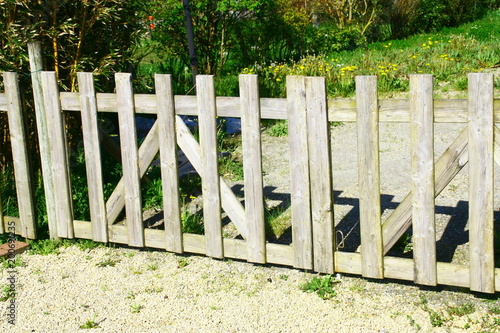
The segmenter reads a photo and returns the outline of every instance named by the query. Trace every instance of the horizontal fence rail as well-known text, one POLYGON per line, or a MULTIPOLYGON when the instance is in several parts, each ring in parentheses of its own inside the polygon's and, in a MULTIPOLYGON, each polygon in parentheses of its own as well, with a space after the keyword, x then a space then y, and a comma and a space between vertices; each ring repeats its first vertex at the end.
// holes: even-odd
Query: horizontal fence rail
MULTIPOLYGON (((331 274, 337 272, 361 275, 368 278, 389 278, 413 281, 417 284, 434 286, 438 284, 458 286, 485 293, 500 291, 500 268, 495 268, 494 225, 494 162, 500 162, 499 128, 494 124, 500 121, 500 99, 494 99, 493 74, 469 74, 469 95, 467 99, 446 100, 433 98, 433 77, 429 75, 410 75, 409 100, 378 99, 376 76, 357 76, 356 81, 356 98, 352 100, 327 100, 324 77, 287 76, 287 98, 260 98, 256 75, 240 75, 240 97, 216 97, 212 76, 197 76, 197 96, 174 96, 170 75, 155 75, 155 94, 134 94, 130 74, 116 73, 116 93, 95 93, 92 73, 78 73, 79 92, 60 92, 54 72, 40 72, 40 102, 37 107, 47 111, 37 113, 38 126, 48 128, 39 137, 45 174, 50 171, 46 186, 57 190, 48 197, 50 237, 76 238, 158 248, 177 253, 195 253, 217 258, 235 258, 257 263, 279 264, 331 274), (266 241, 262 160, 261 119, 288 119, 290 158, 292 244, 287 246, 266 241), (356 122, 359 195, 360 252, 338 251, 335 228, 330 123, 334 122, 356 122), (437 262, 435 199, 466 164, 469 169, 469 265, 437 262), (381 213, 379 125, 384 122, 404 122, 410 125, 411 177, 410 191, 389 217, 382 219, 381 213), (80 112, 90 204, 90 221, 74 220, 64 112, 80 112), (244 205, 218 172, 217 117, 241 117, 244 182, 244 205), (181 149, 202 179, 204 235, 182 233, 177 149, 181 149), (101 146, 106 138, 98 126, 99 112, 118 113, 120 148, 123 176, 108 200, 104 200, 101 146), (160 158, 165 230, 145 228, 142 214, 141 181, 159 152, 160 158), (434 123, 467 123, 466 127, 440 157, 434 158, 434 123), (396 242, 411 226, 413 233, 413 259, 386 255, 396 242), (142 143, 138 144, 135 118, 137 114, 156 114, 156 121, 142 143), (221 215, 223 210, 241 235, 236 239, 223 237, 221 215), (180 116, 198 116, 199 142, 193 135, 180 116), (125 209, 125 219, 117 224, 121 211, 125 209)), ((16 74, 4 73, 5 93, 0 93, 0 110, 8 113, 20 212, 16 233, 28 238, 36 238, 35 211, 26 151, 16 74)), ((1 216, 0 232, 5 232, 11 217, 1 216)))

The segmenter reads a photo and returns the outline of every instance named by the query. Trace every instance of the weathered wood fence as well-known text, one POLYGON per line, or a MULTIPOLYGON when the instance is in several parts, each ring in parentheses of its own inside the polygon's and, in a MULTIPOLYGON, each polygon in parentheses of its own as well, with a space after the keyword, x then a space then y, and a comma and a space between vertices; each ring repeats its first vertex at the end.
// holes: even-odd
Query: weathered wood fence
MULTIPOLYGON (((54 72, 39 72, 41 83, 37 115, 42 162, 51 237, 92 239, 96 241, 120 243, 138 247, 154 247, 177 253, 188 252, 219 258, 237 258, 256 263, 274 263, 326 273, 343 272, 373 278, 389 278, 407 280, 424 285, 440 284, 465 287, 485 293, 500 291, 500 268, 496 268, 494 259, 493 174, 494 161, 500 162, 500 133, 494 122, 500 122, 500 100, 494 100, 493 74, 469 74, 469 98, 462 100, 434 100, 433 95, 433 78, 429 75, 410 75, 410 100, 379 100, 377 92, 377 78, 373 76, 356 77, 356 99, 347 101, 327 100, 324 77, 287 76, 287 99, 259 98, 257 75, 240 75, 240 97, 215 97, 213 76, 197 76, 197 96, 173 96, 170 75, 155 75, 156 95, 133 94, 131 76, 123 73, 116 74, 116 93, 95 93, 91 73, 78 73, 79 93, 60 92, 54 72), (287 119, 289 128, 292 224, 292 245, 285 245, 267 242, 265 236, 260 119, 287 119), (357 122, 361 253, 343 252, 337 249, 334 227, 332 173, 329 130, 331 121, 357 122), (468 162, 469 166, 469 222, 470 258, 468 266, 438 262, 436 255, 435 198, 468 162), (388 218, 382 221, 380 196, 379 127, 380 122, 409 122, 411 129, 411 191, 388 218), (89 192, 91 221, 75 221, 73 217, 66 137, 63 112, 81 112, 89 192), (245 205, 241 203, 218 171, 216 132, 216 117, 239 117, 242 123, 245 205), (177 162, 177 147, 183 151, 202 178, 203 208, 205 235, 182 234, 177 162), (123 177, 108 200, 104 201, 98 112, 118 112, 123 177), (160 151, 165 230, 143 228, 140 180, 160 151), (434 161, 434 122, 469 123, 439 159, 434 161), (411 225, 413 229, 413 260, 385 255, 411 225), (135 127, 136 114, 157 114, 157 120, 139 148, 135 127), (222 208, 236 226, 242 239, 229 239, 222 236, 221 213, 222 208), (182 120, 181 114, 199 117, 199 143, 182 120), (126 214, 125 224, 114 223, 124 207, 126 214)), ((29 238, 35 238, 34 204, 25 143, 16 74, 4 73, 5 93, 0 94, 0 111, 8 111, 17 188, 21 215, 19 219, 1 216, 0 232, 6 232, 10 221, 16 222, 16 233, 29 238)))

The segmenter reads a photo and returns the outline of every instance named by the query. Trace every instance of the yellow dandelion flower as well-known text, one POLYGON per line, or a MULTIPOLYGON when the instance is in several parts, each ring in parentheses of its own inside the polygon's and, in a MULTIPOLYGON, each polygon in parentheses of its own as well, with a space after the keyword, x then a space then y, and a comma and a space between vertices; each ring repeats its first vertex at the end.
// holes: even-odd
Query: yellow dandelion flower
POLYGON ((281 82, 279 81, 283 81, 279 78, 277 78, 276 81, 281 82))

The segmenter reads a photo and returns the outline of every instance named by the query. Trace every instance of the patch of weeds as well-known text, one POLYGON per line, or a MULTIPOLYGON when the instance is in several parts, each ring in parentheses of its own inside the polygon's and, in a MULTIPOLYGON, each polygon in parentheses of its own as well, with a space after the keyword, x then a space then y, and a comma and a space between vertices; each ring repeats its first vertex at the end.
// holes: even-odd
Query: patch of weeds
POLYGON ((287 211, 280 206, 276 206, 274 207, 265 209, 265 218, 266 238, 278 238, 290 227, 291 215, 290 216, 291 210, 287 211))
POLYGON ((15 293, 16 295, 15 288, 14 290, 11 286, 11 284, 2 284, 4 285, 0 285, 0 301, 3 302, 4 302, 12 298, 13 299, 15 299, 15 293))
POLYGON ((286 120, 276 120, 273 125, 272 123, 266 130, 269 135, 273 137, 278 137, 287 136, 288 134, 288 121, 286 120))
POLYGON ((451 306, 446 309, 446 310, 450 316, 455 316, 462 317, 462 316, 474 313, 476 309, 472 303, 468 302, 469 303, 465 303, 458 306, 451 306))
POLYGON ((21 257, 17 256, 16 256, 14 260, 11 260, 7 257, 0 258, 1 262, 0 268, 5 269, 11 269, 15 267, 22 267, 26 266, 26 264, 21 257))
POLYGON ((157 179, 153 179, 144 186, 146 186, 145 190, 143 189, 142 193, 144 193, 143 204, 145 209, 154 208, 161 208, 163 205, 163 197, 162 182, 161 177, 157 179))
POLYGON ((281 274, 279 277, 281 280, 286 281, 288 280, 289 276, 285 274, 281 274))
POLYGON ((135 299, 135 295, 133 291, 130 291, 126 297, 124 298, 129 299, 135 299))
POLYGON ((194 213, 189 212, 187 208, 184 206, 181 212, 182 231, 185 233, 200 234, 200 235, 204 234, 204 230, 203 215, 202 210, 194 213))
POLYGON ((97 267, 108 267, 106 266, 116 267, 114 266, 122 260, 110 258, 107 258, 103 260, 96 264, 97 267))
POLYGON ((500 306, 498 305, 494 305, 489 307, 488 312, 492 314, 500 315, 500 306))
POLYGON ((143 308, 144 307, 138 304, 134 304, 129 306, 132 308, 132 313, 139 313, 143 308))
POLYGON ((147 265, 147 270, 154 271, 156 271, 158 268, 158 264, 155 262, 147 265))
POLYGON ((63 242, 59 240, 49 239, 40 239, 42 240, 30 241, 29 246, 30 244, 29 253, 31 254, 44 255, 59 254, 60 250, 60 248, 65 245, 64 244, 63 242))
POLYGON ((418 332, 421 328, 421 326, 415 322, 415 320, 409 315, 407 315, 407 318, 409 321, 410 326, 414 327, 418 332))
POLYGON ((334 288, 336 284, 341 283, 330 275, 322 276, 315 277, 310 281, 306 283, 301 287, 302 291, 309 292, 314 292, 323 299, 329 299, 333 298, 336 294, 334 288))
POLYGON ((98 328, 99 326, 99 325, 95 320, 95 315, 93 320, 88 320, 83 324, 78 327, 81 329, 89 329, 98 328))
POLYGON ((97 248, 102 247, 105 245, 104 244, 87 239, 78 239, 75 241, 76 247, 83 251, 87 250, 91 250, 97 248))
POLYGON ((189 262, 188 258, 180 258, 176 261, 178 261, 178 268, 182 268, 186 267, 189 263, 189 262))
POLYGON ((123 255, 124 257, 131 258, 135 256, 135 253, 133 252, 124 252, 123 255))
POLYGON ((232 155, 227 156, 222 156, 219 160, 219 171, 222 176, 227 179, 235 181, 239 181, 244 179, 243 163, 236 158, 232 155))
POLYGON ((433 327, 440 327, 444 324, 445 320, 441 315, 441 314, 433 310, 427 309, 428 313, 429 311, 430 318, 430 322, 433 327))
POLYGON ((151 288, 147 288, 146 287, 145 292, 149 294, 158 293, 162 292, 165 289, 162 287, 153 287, 151 288))

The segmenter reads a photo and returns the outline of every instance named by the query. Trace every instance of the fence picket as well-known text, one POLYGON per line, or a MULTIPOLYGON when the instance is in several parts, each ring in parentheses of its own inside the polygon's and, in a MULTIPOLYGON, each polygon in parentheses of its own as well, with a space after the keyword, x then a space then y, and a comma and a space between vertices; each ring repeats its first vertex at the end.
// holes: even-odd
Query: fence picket
POLYGON ((42 78, 43 63, 41 46, 41 42, 28 42, 28 48, 31 76, 31 80, 33 88, 33 99, 35 108, 37 132, 39 145, 41 166, 44 186, 44 192, 47 211, 47 216, 50 238, 55 239, 59 238, 57 230, 57 220, 55 202, 55 193, 53 181, 52 168, 51 164, 49 136, 48 113, 45 109, 42 78))
POLYGON ((239 80, 240 88, 242 141, 244 168, 244 183, 245 203, 246 221, 248 229, 247 247, 248 251, 248 261, 259 263, 266 263, 266 245, 265 232, 264 209, 262 162, 260 119, 260 103, 258 87, 258 79, 257 75, 240 75, 239 80))
MULTIPOLYGON (((17 195, 18 198, 19 214, 21 222, 21 236, 32 239, 36 238, 36 212, 34 199, 33 188, 27 144, 27 138, 25 134, 25 129, 21 105, 21 96, 18 83, 18 73, 4 73, 4 77, 5 93, 7 101, 9 129, 10 134, 17 195)), ((3 229, 3 217, 0 216, 0 223, 3 229)))
POLYGON ((166 250, 179 253, 183 253, 182 230, 182 225, 180 217, 180 200, 177 160, 177 146, 175 130, 175 107, 172 86, 171 75, 159 74, 155 74, 155 80, 156 96, 157 100, 158 116, 157 122, 159 123, 158 131, 160 147, 160 154, 163 200, 163 207, 166 242, 166 250))
POLYGON ((44 108, 47 113, 47 123, 50 154, 50 164, 52 167, 52 173, 53 189, 57 189, 54 194, 54 204, 56 216, 57 232, 57 237, 70 238, 74 238, 71 186, 69 175, 67 147, 65 128, 65 123, 59 100, 59 90, 55 72, 41 72, 41 78, 43 89, 44 108))
POLYGON ((493 74, 479 73, 474 73, 468 75, 469 83, 469 206, 470 276, 470 290, 488 293, 495 293, 494 232, 494 222, 493 211, 494 207, 493 196, 493 176, 494 158, 493 154, 494 148, 493 132, 494 126, 493 103, 494 98, 493 81, 493 74))
POLYGON ((433 91, 433 75, 410 75, 411 141, 412 202, 413 240, 414 258, 414 283, 436 286, 437 282, 436 244, 435 221, 434 148, 433 91))
POLYGON ((361 238, 362 272, 363 277, 378 278, 383 278, 383 247, 381 217, 380 188, 379 138, 379 131, 377 81, 377 76, 356 76, 356 92, 358 140, 359 197, 361 238))
POLYGON ((208 256, 219 258, 223 258, 223 247, 221 217, 221 209, 220 186, 218 166, 217 139, 215 92, 213 76, 209 75, 197 75, 197 85, 199 130, 201 153, 202 181, 203 207, 203 214, 205 230, 206 244, 206 252, 208 256))
POLYGON ((81 110, 83 140, 84 144, 86 170, 87 174, 88 191, 91 221, 92 225, 92 237, 93 241, 108 242, 106 212, 103 188, 103 183, 101 154, 98 123, 97 104, 92 73, 77 73, 78 81, 81 110))
POLYGON ((142 202, 140 180, 140 174, 137 137, 135 123, 134 101, 131 78, 131 74, 125 73, 115 73, 116 89, 116 96, 118 104, 118 110, 119 128, 122 157, 123 173, 125 196, 126 223, 128 231, 129 246, 144 247, 144 232, 142 216, 142 202))
POLYGON ((327 104, 325 77, 305 77, 305 86, 307 110, 307 124, 308 140, 309 162, 309 181, 311 200, 311 213, 313 236, 314 270, 318 272, 333 274, 334 270, 335 235, 333 215, 333 199, 332 176, 330 152, 330 140, 327 104))
POLYGON ((287 76, 286 80, 288 112, 288 136, 290 152, 291 197, 292 219, 292 235, 294 247, 294 267, 306 269, 313 269, 313 255, 312 224, 310 212, 311 207, 310 198, 309 175, 309 157, 307 140, 306 115, 306 105, 305 78, 302 76, 287 76))

